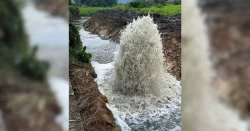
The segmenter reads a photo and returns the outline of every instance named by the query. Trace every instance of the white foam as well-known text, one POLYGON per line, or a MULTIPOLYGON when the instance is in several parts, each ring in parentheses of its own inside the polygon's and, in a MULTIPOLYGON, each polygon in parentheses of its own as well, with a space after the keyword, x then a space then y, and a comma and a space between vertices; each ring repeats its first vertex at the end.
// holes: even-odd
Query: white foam
POLYGON ((176 130, 180 129, 181 113, 181 99, 180 95, 181 93, 181 89, 180 82, 176 80, 173 76, 167 74, 166 77, 168 80, 169 85, 166 87, 170 86, 175 87, 175 93, 176 98, 170 98, 166 96, 158 97, 160 96, 149 95, 145 97, 143 96, 139 96, 127 97, 123 95, 114 93, 111 89, 114 78, 114 67, 112 63, 104 64, 100 64, 97 62, 92 62, 93 65, 98 75, 97 79, 99 87, 98 87, 102 94, 108 97, 109 103, 107 106, 112 112, 118 126, 120 127, 122 131, 128 131, 137 129, 142 131, 153 130, 151 131, 158 130, 171 130, 176 129, 176 130))
POLYGON ((62 109, 62 113, 57 117, 57 122, 62 126, 64 131, 68 131, 69 129, 69 97, 69 82, 63 79, 55 77, 51 77, 50 79, 49 77, 49 82, 50 86, 56 97, 62 109))

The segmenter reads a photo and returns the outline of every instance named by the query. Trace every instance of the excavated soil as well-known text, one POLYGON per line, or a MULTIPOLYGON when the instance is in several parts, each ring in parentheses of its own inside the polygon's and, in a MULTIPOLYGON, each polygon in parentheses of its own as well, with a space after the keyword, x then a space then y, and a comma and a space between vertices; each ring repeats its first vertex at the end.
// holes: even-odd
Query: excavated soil
MULTIPOLYGON (((77 117, 77 114, 76 115, 72 114, 72 111, 75 110, 80 113, 80 116, 78 116, 79 120, 81 120, 83 126, 83 130, 86 131, 117 131, 118 129, 116 125, 111 111, 106 107, 106 103, 108 103, 107 97, 104 96, 99 92, 97 84, 94 80, 97 76, 91 64, 77 62, 70 64, 70 68, 69 74, 72 87, 72 92, 71 90, 72 97, 70 101, 76 103, 72 103, 72 106, 70 110, 71 114, 69 115, 77 117)), ((75 126, 72 124, 77 124, 79 127, 79 124, 73 122, 72 121, 71 126, 75 126)))
POLYGON ((62 131, 61 127, 56 123, 56 117, 61 111, 61 109, 56 101, 56 100, 48 85, 49 84, 29 80, 29 79, 15 75, 11 75, 6 73, 0 72, 0 109, 3 114, 3 119, 5 124, 6 130, 11 131, 35 131, 39 130, 44 131, 62 131))
MULTIPOLYGON (((156 14, 152 14, 150 15, 154 18, 154 22, 158 25, 158 28, 161 34, 163 45, 164 50, 163 51, 165 58, 165 64, 166 68, 168 71, 179 79, 181 78, 181 15, 169 16, 163 16, 156 14)), ((119 43, 120 33, 126 26, 129 23, 140 16, 146 15, 148 14, 141 14, 133 12, 126 12, 111 10, 106 10, 104 11, 100 11, 95 14, 85 23, 84 24, 85 29, 91 32, 99 35, 103 38, 105 39, 109 39, 118 43, 119 43)))
POLYGON ((61 16, 68 17, 68 10, 69 4, 69 0, 34 0, 35 2, 35 4, 38 8, 49 12, 53 15, 57 16, 61 16))
POLYGON ((250 2, 247 0, 230 1, 224 0, 212 1, 202 0, 201 5, 203 11, 207 16, 206 20, 210 37, 212 52, 211 58, 215 64, 214 65, 216 72, 216 77, 214 81, 214 87, 223 101, 230 104, 241 112, 243 116, 249 116, 250 112, 250 81, 250 60, 249 62, 250 54, 250 15, 250 7, 249 9, 250 2))

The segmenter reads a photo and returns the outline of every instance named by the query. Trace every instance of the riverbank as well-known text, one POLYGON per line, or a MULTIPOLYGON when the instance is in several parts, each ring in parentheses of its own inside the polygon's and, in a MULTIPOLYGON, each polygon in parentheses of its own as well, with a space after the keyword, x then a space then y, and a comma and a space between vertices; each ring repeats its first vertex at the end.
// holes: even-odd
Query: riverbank
MULTIPOLYGON (((72 62, 71 64, 70 62, 69 74, 73 92, 75 99, 75 107, 71 107, 71 111, 74 109, 74 111, 77 107, 80 114, 80 119, 83 125, 83 127, 84 131, 117 131, 118 129, 114 121, 115 121, 113 117, 112 112, 106 107, 106 103, 108 103, 108 100, 106 96, 104 96, 99 92, 97 84, 95 81, 95 79, 97 76, 91 64, 84 63, 78 62, 72 62)), ((78 114, 72 114, 75 112, 71 112, 71 114, 69 115, 73 117, 78 114)), ((71 101, 74 101, 73 97, 71 101)))
MULTIPOLYGON (((181 78, 181 15, 168 16, 164 16, 157 14, 152 14, 153 19, 154 17, 154 21, 158 26, 158 28, 161 34, 163 46, 163 51, 165 58, 165 64, 166 70, 179 79, 181 78)), ((131 12, 127 12, 112 10, 107 10, 103 11, 100 11, 92 16, 84 25, 85 29, 95 34, 97 34, 101 36, 101 37, 105 39, 109 39, 118 43, 119 43, 120 33, 126 26, 127 24, 131 22, 135 19, 141 16, 145 15, 146 14, 131 12)))
POLYGON ((55 98, 53 93, 52 93, 48 84, 44 82, 40 82, 31 80, 22 76, 19 76, 8 73, 1 72, 0 79, 0 97, 0 109, 2 110, 3 114, 4 123, 6 124, 6 129, 9 131, 25 130, 26 131, 42 130, 51 131, 61 131, 62 129, 56 121, 56 117, 60 114, 61 108, 57 102, 56 98, 55 98))

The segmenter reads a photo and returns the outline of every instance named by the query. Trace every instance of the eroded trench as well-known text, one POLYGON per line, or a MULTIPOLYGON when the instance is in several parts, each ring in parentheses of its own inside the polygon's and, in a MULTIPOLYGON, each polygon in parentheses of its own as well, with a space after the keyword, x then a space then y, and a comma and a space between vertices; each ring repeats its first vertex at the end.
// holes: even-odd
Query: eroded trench
POLYGON ((114 81, 115 73, 114 65, 119 48, 120 45, 111 41, 103 39, 97 35, 86 31, 82 25, 89 18, 83 17, 73 22, 81 28, 79 32, 80 32, 81 38, 83 45, 87 47, 87 52, 91 53, 93 57, 91 62, 96 71, 97 75, 96 81, 98 85, 98 88, 102 94, 108 97, 109 102, 107 106, 112 112, 118 126, 122 131, 146 131, 150 130, 155 131, 181 131, 181 83, 173 76, 166 72, 166 85, 162 88, 168 88, 170 87, 174 89, 173 93, 175 97, 169 97, 167 94, 159 96, 154 95, 138 96, 133 96, 129 97, 118 93, 113 93, 112 89, 114 81))

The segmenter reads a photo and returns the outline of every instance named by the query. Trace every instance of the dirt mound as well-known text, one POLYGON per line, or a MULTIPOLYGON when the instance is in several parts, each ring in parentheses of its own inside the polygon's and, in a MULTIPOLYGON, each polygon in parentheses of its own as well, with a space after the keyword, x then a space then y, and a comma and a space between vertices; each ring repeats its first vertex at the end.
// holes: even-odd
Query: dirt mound
MULTIPOLYGON (((152 14, 150 15, 154 18, 154 22, 158 25, 159 32, 160 31, 163 43, 165 60, 166 60, 166 68, 170 73, 174 75, 179 79, 181 78, 181 15, 169 16, 163 16, 156 14, 152 14)), ((140 16, 146 15, 148 14, 143 14, 132 12, 126 12, 111 10, 106 10, 104 11, 100 11, 98 12, 94 15, 85 23, 84 24, 85 29, 91 32, 99 35, 105 39, 111 39, 111 40, 119 43, 120 33, 125 27, 128 23, 132 22, 132 21, 140 16)))
POLYGON ((29 79, 12 75, 7 74, 1 72, 0 79, 0 107, 3 112, 3 118, 5 122, 7 130, 10 131, 24 130, 27 131, 41 130, 48 131, 62 131, 61 127, 56 123, 55 119, 57 115, 61 112, 60 108, 48 85, 49 84, 29 80, 29 79))
POLYGON ((69 75, 77 106, 81 116, 83 125, 84 131, 117 131, 118 129, 114 121, 114 119, 112 115, 112 113, 106 106, 107 101, 108 103, 107 97, 104 96, 99 92, 98 87, 94 79, 97 77, 97 76, 94 70, 90 64, 82 63, 78 62, 74 64, 70 64, 70 68, 69 75))
POLYGON ((35 1, 35 5, 39 8, 49 12, 53 15, 58 16, 62 16, 66 17, 68 16, 68 12, 69 0, 33 0, 35 1))

